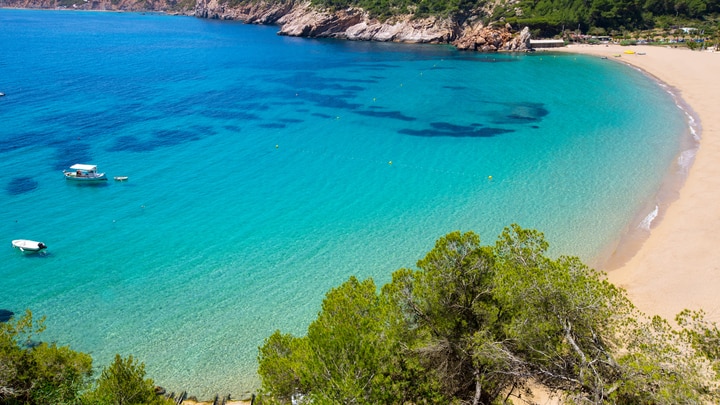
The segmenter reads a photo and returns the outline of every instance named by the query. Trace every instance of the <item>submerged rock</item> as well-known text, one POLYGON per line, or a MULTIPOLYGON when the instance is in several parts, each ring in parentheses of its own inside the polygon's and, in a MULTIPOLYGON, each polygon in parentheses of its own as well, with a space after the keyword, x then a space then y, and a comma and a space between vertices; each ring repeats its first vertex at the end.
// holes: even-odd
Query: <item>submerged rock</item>
POLYGON ((8 322, 14 316, 14 312, 4 309, 0 309, 0 323, 8 322))

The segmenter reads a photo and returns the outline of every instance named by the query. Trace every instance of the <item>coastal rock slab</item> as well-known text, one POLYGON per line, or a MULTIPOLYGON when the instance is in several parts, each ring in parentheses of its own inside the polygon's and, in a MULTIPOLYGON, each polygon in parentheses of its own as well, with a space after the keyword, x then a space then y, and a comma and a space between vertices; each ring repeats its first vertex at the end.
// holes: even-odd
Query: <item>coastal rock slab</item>
POLYGON ((292 11, 294 6, 293 2, 277 2, 271 3, 262 1, 258 2, 242 2, 231 7, 227 3, 216 0, 198 0, 195 7, 194 15, 199 18, 234 20, 239 20, 249 24, 256 24, 269 25, 276 24, 279 19, 292 11))
POLYGON ((530 35, 528 27, 524 28, 520 35, 514 35, 511 27, 508 23, 502 28, 495 28, 487 27, 481 22, 465 26, 461 36, 452 44, 461 50, 466 50, 486 52, 499 51, 524 51, 530 48, 529 45, 530 35))
POLYGON ((409 16, 404 16, 382 23, 376 20, 365 20, 358 24, 346 30, 346 39, 355 40, 368 40, 386 42, 423 43, 449 43, 457 36, 456 25, 449 19, 443 19, 432 17, 421 19, 414 19, 409 16))
POLYGON ((360 40, 386 42, 427 43, 449 43, 455 36, 455 26, 451 20, 432 17, 424 19, 414 19, 410 16, 397 17, 387 21, 383 22, 370 18, 367 12, 358 8, 350 8, 332 12, 315 8, 308 3, 303 3, 292 8, 290 12, 276 21, 282 26, 278 34, 282 35, 308 37, 326 37, 353 40, 360 40))
POLYGON ((317 37, 346 38, 345 33, 347 29, 359 23, 365 19, 364 13, 361 9, 350 8, 334 12, 325 11, 311 6, 309 2, 305 2, 295 7, 289 13, 277 20, 281 27, 279 35, 310 37, 317 37))

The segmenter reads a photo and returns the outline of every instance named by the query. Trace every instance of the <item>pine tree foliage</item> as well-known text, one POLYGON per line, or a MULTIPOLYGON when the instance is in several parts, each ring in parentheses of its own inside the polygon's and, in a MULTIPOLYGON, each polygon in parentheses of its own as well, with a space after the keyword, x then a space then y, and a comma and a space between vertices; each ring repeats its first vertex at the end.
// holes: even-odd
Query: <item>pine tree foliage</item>
POLYGON ((417 265, 417 269, 400 269, 393 274, 392 281, 378 292, 372 280, 360 281, 354 278, 328 293, 317 319, 309 326, 307 336, 299 337, 275 332, 259 350, 259 371, 267 401, 286 403, 294 397, 324 404, 420 403, 455 403, 482 404, 501 403, 510 396, 523 394, 534 384, 563 396, 567 403, 611 404, 615 403, 656 404, 718 402, 716 344, 720 336, 715 326, 704 324, 702 314, 696 314, 692 328, 678 330, 661 318, 647 318, 630 303, 625 292, 606 281, 603 274, 585 266, 579 259, 571 257, 550 258, 546 255, 548 244, 541 233, 514 225, 504 230, 494 246, 482 246, 477 234, 454 232, 439 239, 434 247, 417 265))
POLYGON ((44 330, 44 317, 34 321, 31 311, 27 310, 25 314, 6 323, 0 323, 0 405, 168 405, 174 403, 161 396, 156 395, 153 381, 145 378, 144 364, 138 362, 130 355, 126 360, 117 355, 114 362, 103 370, 97 381, 93 381, 92 359, 88 354, 74 351, 67 347, 59 347, 54 343, 36 341, 44 330))
POLYGON ((156 394, 153 379, 145 379, 145 367, 144 363, 139 362, 131 355, 125 358, 116 353, 114 361, 103 370, 97 381, 95 389, 87 393, 83 399, 86 404, 103 405, 157 405, 173 403, 156 394))
POLYGON ((73 351, 66 347, 59 347, 53 343, 37 342, 34 338, 44 330, 44 318, 33 320, 32 312, 28 310, 23 316, 6 323, 0 323, 0 404, 78 404, 81 391, 88 386, 92 372, 90 355, 73 351))

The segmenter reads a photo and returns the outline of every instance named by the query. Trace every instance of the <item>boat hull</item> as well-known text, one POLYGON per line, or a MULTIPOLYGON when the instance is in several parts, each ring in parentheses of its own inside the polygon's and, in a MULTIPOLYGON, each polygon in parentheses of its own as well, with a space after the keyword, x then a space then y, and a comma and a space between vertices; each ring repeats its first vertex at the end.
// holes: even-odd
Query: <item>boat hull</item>
POLYGON ((68 180, 82 182, 92 182, 107 181, 107 176, 103 173, 92 175, 77 176, 77 174, 73 172, 65 172, 65 178, 68 180))
POLYGON ((24 253, 36 253, 41 251, 47 248, 47 247, 44 243, 30 240, 12 240, 12 246, 17 249, 24 253))

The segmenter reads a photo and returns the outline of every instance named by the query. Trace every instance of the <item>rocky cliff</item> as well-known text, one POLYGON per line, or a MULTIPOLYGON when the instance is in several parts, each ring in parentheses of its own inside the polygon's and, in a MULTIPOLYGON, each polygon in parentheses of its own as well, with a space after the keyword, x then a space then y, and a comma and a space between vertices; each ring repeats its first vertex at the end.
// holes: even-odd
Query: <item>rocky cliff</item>
POLYGON ((175 14, 180 14, 193 15, 195 10, 195 0, 0 0, 0 8, 51 9, 85 10, 104 11, 161 12, 175 14))
POLYGON ((363 9, 349 8, 332 12, 314 7, 308 1, 298 2, 279 2, 247 1, 232 7, 222 0, 198 0, 194 15, 203 18, 230 19, 259 24, 275 24, 280 26, 279 35, 323 38, 322 37, 352 40, 383 41, 414 43, 443 43, 452 44, 460 49, 486 52, 497 51, 523 51, 529 49, 529 32, 526 28, 520 33, 514 32, 509 25, 494 28, 485 26, 480 19, 468 20, 462 24, 450 18, 413 18, 413 16, 399 16, 383 21, 372 18, 363 9))
POLYGON ((529 49, 529 32, 526 27, 521 33, 514 32, 510 26, 490 27, 484 25, 479 18, 466 20, 462 23, 450 18, 399 16, 383 21, 373 18, 364 10, 357 8, 349 8, 332 12, 312 6, 309 1, 280 0, 276 1, 252 0, 229 1, 225 0, 0 0, 0 7, 95 10, 136 11, 148 11, 192 15, 201 18, 237 20, 253 24, 279 25, 279 35, 371 41, 386 41, 412 43, 439 43, 452 44, 459 49, 485 52, 500 51, 523 51, 529 49))

